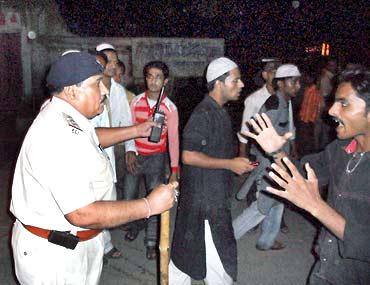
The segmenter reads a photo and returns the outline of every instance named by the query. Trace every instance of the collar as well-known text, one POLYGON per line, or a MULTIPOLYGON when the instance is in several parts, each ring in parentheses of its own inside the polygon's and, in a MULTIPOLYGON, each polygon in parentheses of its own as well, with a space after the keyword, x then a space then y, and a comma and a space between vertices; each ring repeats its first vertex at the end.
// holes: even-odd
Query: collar
MULTIPOLYGON (((354 139, 352 139, 348 145, 346 145, 344 149, 347 154, 352 154, 357 151, 357 146, 358 144, 356 140, 354 139)), ((369 153, 368 151, 367 153, 369 153)))
POLYGON ((354 138, 345 148, 346 149, 344 149, 347 154, 351 154, 355 152, 357 148, 357 142, 354 138))
POLYGON ((267 87, 267 86, 266 82, 261 89, 264 91, 262 92, 265 92, 270 95, 273 95, 277 92, 273 93, 270 93, 267 87))
POLYGON ((208 95, 206 95, 204 100, 212 106, 218 109, 223 109, 223 106, 220 106, 212 96, 208 95))
MULTIPOLYGON (((168 109, 169 107, 169 105, 167 100, 167 96, 166 92, 164 92, 160 103, 161 104, 163 103, 168 109)), ((148 92, 147 89, 144 93, 143 98, 147 103, 149 107, 149 101, 147 101, 151 98, 148 97, 148 92)))
POLYGON ((289 99, 288 101, 287 101, 284 96, 280 91, 277 91, 276 94, 277 98, 278 96, 279 102, 279 103, 282 107, 287 108, 289 99))
POLYGON ((57 97, 52 97, 50 100, 50 105, 53 106, 59 111, 68 115, 73 118, 73 119, 78 125, 82 130, 85 130, 90 132, 92 129, 92 125, 91 125, 89 120, 76 109, 74 107, 64 100, 57 97))

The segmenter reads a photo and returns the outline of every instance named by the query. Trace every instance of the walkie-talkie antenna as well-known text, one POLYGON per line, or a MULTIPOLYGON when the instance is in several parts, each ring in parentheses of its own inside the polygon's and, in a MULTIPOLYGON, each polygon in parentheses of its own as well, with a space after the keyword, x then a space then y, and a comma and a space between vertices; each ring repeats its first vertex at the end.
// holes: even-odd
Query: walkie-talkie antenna
POLYGON ((164 91, 164 85, 161 89, 161 91, 156 103, 156 107, 155 108, 154 113, 159 111, 160 107, 160 102, 161 102, 164 91))

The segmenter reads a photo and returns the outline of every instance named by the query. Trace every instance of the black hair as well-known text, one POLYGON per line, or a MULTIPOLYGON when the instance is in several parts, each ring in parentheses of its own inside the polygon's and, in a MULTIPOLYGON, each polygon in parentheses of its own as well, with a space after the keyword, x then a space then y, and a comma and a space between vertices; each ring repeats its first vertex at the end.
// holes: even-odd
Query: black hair
POLYGON ((365 101, 366 105, 366 111, 369 112, 370 110, 370 70, 362 66, 356 66, 358 67, 354 67, 346 69, 342 72, 339 78, 339 84, 342 83, 350 83, 352 87, 356 92, 359 97, 365 101))
POLYGON ((230 75, 230 72, 227 72, 225 73, 213 80, 207 83, 207 88, 209 92, 213 91, 213 90, 215 86, 216 81, 219 81, 224 82, 226 78, 230 75))
POLYGON ((151 61, 144 66, 143 71, 144 78, 146 78, 149 71, 149 69, 153 68, 157 68, 157 69, 161 70, 164 76, 164 79, 167 79, 169 76, 169 69, 167 65, 164 62, 160 61, 151 61))

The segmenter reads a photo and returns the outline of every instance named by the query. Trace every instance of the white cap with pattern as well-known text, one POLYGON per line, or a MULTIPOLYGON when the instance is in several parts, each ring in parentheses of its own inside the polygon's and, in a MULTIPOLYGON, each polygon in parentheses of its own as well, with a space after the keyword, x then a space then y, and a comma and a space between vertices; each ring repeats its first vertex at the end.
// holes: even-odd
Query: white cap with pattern
POLYGON ((115 49, 111 44, 107 43, 102 43, 96 46, 96 51, 99 51, 97 52, 107 49, 111 49, 115 50, 115 49))
POLYGON ((233 61, 228 58, 224 57, 220 57, 210 62, 207 69, 206 76, 207 82, 210 82, 214 80, 224 74, 232 70, 233 69, 238 68, 237 64, 233 61))
POLYGON ((277 70, 276 71, 275 78, 279 78, 296 77, 300 77, 301 75, 301 74, 297 66, 293 64, 284 64, 280 66, 279 66, 277 70))

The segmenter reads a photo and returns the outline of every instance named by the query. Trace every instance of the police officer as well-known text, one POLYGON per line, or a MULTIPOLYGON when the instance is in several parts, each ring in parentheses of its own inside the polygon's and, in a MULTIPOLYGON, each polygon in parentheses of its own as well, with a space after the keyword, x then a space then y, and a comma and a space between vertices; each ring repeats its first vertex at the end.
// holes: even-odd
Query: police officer
POLYGON ((47 83, 53 88, 52 97, 36 118, 25 137, 18 159, 14 175, 10 210, 16 218, 13 229, 12 244, 16 275, 21 284, 98 284, 101 272, 103 257, 103 241, 101 230, 160 213, 173 205, 176 184, 158 186, 148 197, 139 200, 125 201, 112 201, 113 178, 111 164, 102 148, 129 139, 148 136, 154 123, 149 122, 126 128, 102 128, 97 135, 89 120, 103 111, 103 102, 107 91, 101 83, 102 77, 102 69, 93 56, 83 52, 67 54, 61 57, 53 64, 47 77, 47 83))

